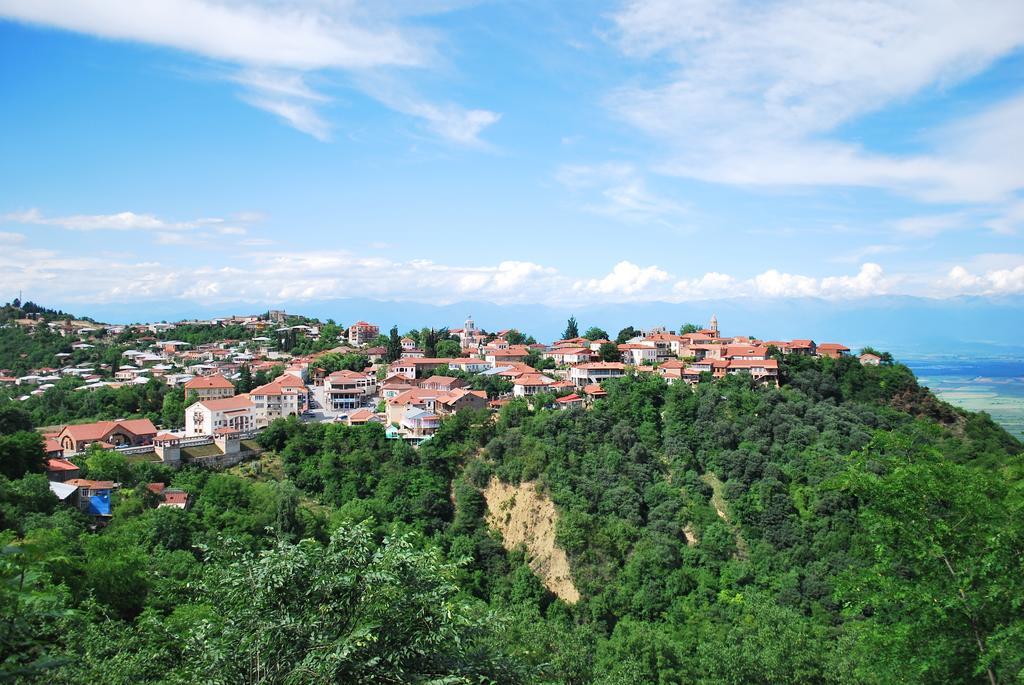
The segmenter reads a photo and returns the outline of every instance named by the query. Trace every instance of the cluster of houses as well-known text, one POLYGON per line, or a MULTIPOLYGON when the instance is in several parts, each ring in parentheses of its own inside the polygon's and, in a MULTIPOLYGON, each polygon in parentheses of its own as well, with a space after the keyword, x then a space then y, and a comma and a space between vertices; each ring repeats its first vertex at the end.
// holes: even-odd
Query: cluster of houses
MULTIPOLYGON (((174 324, 149 324, 139 333, 117 369, 67 367, 39 369, 26 378, 1 377, 0 381, 35 387, 32 392, 44 392, 49 381, 73 374, 85 380, 80 389, 157 380, 182 389, 189 400, 184 425, 158 428, 146 418, 66 426, 45 436, 54 474, 70 471, 68 460, 95 444, 108 449, 158 448, 189 440, 253 434, 280 417, 303 416, 311 420, 336 420, 352 425, 383 423, 388 437, 419 443, 435 434, 445 416, 463 409, 495 409, 515 398, 539 398, 555 408, 587 407, 604 395, 603 381, 639 373, 655 374, 669 383, 697 384, 701 379, 743 375, 763 384, 779 385, 779 368, 773 352, 836 358, 851 353, 845 345, 804 340, 761 340, 745 336, 723 336, 713 315, 707 328, 678 334, 656 327, 621 343, 577 337, 546 344, 511 344, 512 330, 489 333, 477 327, 471 317, 449 333, 459 342, 459 356, 428 357, 412 338, 401 339, 401 357, 388 363, 385 348, 375 346, 380 327, 361 320, 343 330, 328 352, 294 356, 273 348, 272 337, 299 327, 304 337, 320 336, 319 325, 284 326, 285 312, 273 311, 263 317, 236 317, 199 323, 242 326, 260 334, 249 338, 194 345, 164 338, 173 334, 174 324), (357 351, 370 361, 365 369, 329 372, 317 364, 323 354, 357 351), (250 373, 283 368, 272 380, 246 392, 235 392, 244 368, 250 373), (490 396, 479 387, 502 388, 500 396, 490 396), (310 414, 319 397, 322 412, 310 414), (497 378, 504 383, 476 382, 497 378)), ((102 510, 102 484, 78 483, 78 499, 102 510)), ((103 329, 93 328, 84 335, 79 328, 66 333, 93 345, 103 329)), ((881 364, 878 355, 863 354, 861 364, 881 364)))
MULTIPOLYGON (((555 408, 586 408, 606 394, 603 381, 639 373, 655 374, 669 383, 693 383, 739 373, 761 383, 778 385, 778 363, 772 352, 837 358, 851 353, 845 345, 804 340, 761 340, 744 336, 722 336, 715 316, 707 328, 679 334, 660 328, 649 330, 621 343, 577 337, 544 344, 512 344, 511 330, 489 333, 477 327, 471 317, 449 332, 459 343, 459 356, 428 357, 412 338, 402 338, 400 358, 386 362, 387 348, 376 346, 380 328, 362 320, 343 330, 328 352, 296 356, 278 350, 272 341, 292 330, 312 339, 322 334, 318 325, 286 326, 282 310, 264 316, 181 322, 243 327, 253 332, 249 338, 193 345, 169 338, 176 324, 149 324, 136 328, 132 349, 123 351, 120 364, 92 366, 70 364, 73 352, 104 344, 103 336, 121 334, 127 328, 62 322, 49 326, 76 341, 57 360, 69 359, 64 366, 39 368, 19 377, 0 369, 0 383, 26 388, 22 398, 44 392, 64 376, 80 377, 79 391, 159 380, 183 391, 189 401, 183 426, 158 427, 146 418, 67 425, 45 435, 51 490, 64 501, 99 519, 111 516, 111 495, 120 484, 81 478, 74 460, 92 446, 125 451, 151 450, 176 464, 182 443, 199 440, 236 448, 239 436, 252 435, 276 419, 291 416, 340 421, 350 425, 382 423, 388 437, 418 444, 435 434, 446 416, 464 409, 496 409, 515 398, 542 401, 555 408), (317 361, 326 353, 360 352, 370 361, 365 369, 327 372, 317 361), (244 370, 251 374, 282 368, 272 380, 241 394, 235 390, 244 370), (478 387, 503 388, 499 396, 490 396, 478 387), (312 417, 313 398, 320 398, 322 412, 312 417), (486 382, 491 377, 505 382, 498 384, 486 382)), ((149 489, 160 506, 189 507, 189 494, 151 483, 149 489)), ((881 357, 868 353, 858 359, 865 365, 881 364, 881 357)), ((33 319, 14 325, 39 325, 33 319)))
MULTIPOLYGON (((49 453, 46 467, 50 490, 61 501, 98 520, 106 520, 112 516, 112 496, 122 485, 113 481, 104 481, 81 478, 80 467, 61 453, 49 453)), ((156 502, 157 507, 168 507, 186 509, 191 505, 191 499, 188 493, 180 489, 167 488, 163 483, 150 483, 146 487, 156 502)), ((110 433, 117 431, 127 433, 139 440, 150 440, 154 437, 141 422, 104 422, 112 424, 131 424, 130 426, 116 425, 110 427, 110 433), (136 430, 141 434, 131 433, 136 430)))

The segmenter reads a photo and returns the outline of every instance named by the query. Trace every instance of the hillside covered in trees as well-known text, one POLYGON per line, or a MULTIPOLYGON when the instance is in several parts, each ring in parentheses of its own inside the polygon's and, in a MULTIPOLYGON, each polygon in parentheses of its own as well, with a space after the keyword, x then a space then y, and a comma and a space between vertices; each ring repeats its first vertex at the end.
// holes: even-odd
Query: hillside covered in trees
MULTIPOLYGON (((101 531, 51 497, 39 462, 21 459, 0 477, 0 514, 4 551, 0 559, 0 676, 15 682, 430 683, 871 683, 1020 682, 1024 675, 1024 500, 1022 445, 983 414, 970 414, 938 401, 900 364, 863 367, 854 360, 786 357, 780 362, 781 388, 756 387, 738 375, 689 387, 642 375, 605 383, 609 394, 588 410, 536 410, 520 399, 496 415, 460 411, 419 449, 385 438, 382 427, 278 421, 260 435, 264 458, 223 473, 89 459, 87 476, 121 480, 113 522, 101 531), (492 482, 529 483, 555 507, 555 542, 565 552, 579 600, 568 604, 547 590, 524 549, 507 550, 491 526, 483 489, 492 482), (192 492, 195 503, 189 511, 154 507, 145 484, 155 479, 192 492)), ((0 424, 0 461, 31 422, 12 413, 0 424)))

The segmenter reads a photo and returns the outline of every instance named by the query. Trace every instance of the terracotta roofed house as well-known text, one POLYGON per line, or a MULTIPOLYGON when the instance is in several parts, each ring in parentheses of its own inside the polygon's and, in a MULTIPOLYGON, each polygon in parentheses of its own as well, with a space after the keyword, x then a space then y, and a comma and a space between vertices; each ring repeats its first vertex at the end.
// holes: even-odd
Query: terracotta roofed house
POLYGON ((789 342, 787 347, 782 350, 785 352, 794 354, 813 355, 816 353, 816 345, 813 340, 805 339, 796 339, 789 342))
POLYGON ((466 386, 466 381, 460 378, 434 375, 421 381, 419 387, 430 390, 453 390, 453 389, 466 386))
POLYGON ((233 396, 235 393, 234 385, 220 373, 207 376, 195 376, 184 384, 186 396, 194 392, 200 400, 211 399, 216 399, 233 396))
POLYGON ((302 380, 288 374, 284 374, 269 383, 252 390, 249 395, 255 408, 255 418, 257 428, 265 426, 275 419, 299 414, 305 410, 308 390, 302 380))
POLYGON ((106 421, 85 424, 67 425, 55 437, 66 454, 81 452, 93 443, 100 443, 111 446, 140 446, 150 444, 158 431, 149 419, 134 419, 130 420, 106 421))
MULTIPOLYGON (((193 404, 185 409, 186 427, 185 425, 185 437, 212 435, 219 429, 227 428, 239 431, 247 431, 256 428, 256 409, 249 394, 243 394, 232 397, 204 400, 193 404)), ((168 433, 170 440, 177 437, 168 433)), ((164 438, 163 434, 157 438, 164 438)))
POLYGON ((570 379, 579 387, 591 385, 608 379, 621 377, 625 375, 625 364, 618 362, 591 362, 570 367, 570 379))
POLYGON ((850 348, 844 345, 835 343, 822 343, 816 346, 817 355, 822 357, 837 358, 849 354, 850 348))

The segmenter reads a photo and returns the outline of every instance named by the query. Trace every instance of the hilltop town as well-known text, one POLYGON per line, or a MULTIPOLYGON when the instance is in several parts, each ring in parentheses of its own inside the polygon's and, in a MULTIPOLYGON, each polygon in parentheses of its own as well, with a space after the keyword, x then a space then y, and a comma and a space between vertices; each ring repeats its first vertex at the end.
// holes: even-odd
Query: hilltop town
MULTIPOLYGON (((74 394, 158 385, 165 394, 163 414, 51 426, 44 431, 51 480, 91 493, 109 490, 113 484, 81 480, 74 460, 90 449, 105 449, 177 466, 186 450, 205 447, 223 463, 233 463, 247 455, 246 443, 275 420, 294 416, 305 422, 342 422, 348 425, 382 423, 387 437, 417 445, 432 438, 446 418, 463 409, 496 410, 516 398, 527 398, 531 405, 564 410, 590 407, 605 395, 604 382, 628 375, 651 374, 670 384, 712 382, 727 375, 742 375, 757 384, 779 385, 779 356, 800 355, 837 358, 851 353, 846 345, 808 340, 767 340, 722 334, 714 314, 706 327, 686 324, 678 332, 659 327, 647 330, 623 329, 613 341, 606 331, 593 327, 581 335, 575 319, 568 321, 565 338, 544 344, 513 328, 487 332, 469 317, 458 327, 398 333, 397 327, 382 336, 380 326, 361 320, 344 327, 272 311, 259 315, 139 325, 110 325, 37 314, 9 320, 4 326, 20 328, 31 336, 55 338, 62 351, 53 353, 51 363, 24 370, 0 369, 0 381, 14 401, 26 403, 69 388, 74 394), (176 396, 183 412, 165 411, 176 396), (96 362, 96 350, 104 350, 107 361, 96 362)), ((858 357, 863 365, 879 365, 883 357, 869 350, 858 357)))

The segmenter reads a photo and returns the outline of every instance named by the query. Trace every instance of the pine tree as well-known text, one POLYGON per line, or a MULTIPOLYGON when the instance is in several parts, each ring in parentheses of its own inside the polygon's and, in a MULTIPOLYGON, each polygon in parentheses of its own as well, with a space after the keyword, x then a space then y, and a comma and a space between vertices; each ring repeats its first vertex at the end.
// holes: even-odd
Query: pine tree
POLYGON ((395 361, 401 357, 402 350, 401 343, 401 338, 399 334, 397 326, 393 326, 390 331, 385 359, 389 362, 395 361))
POLYGON ((567 326, 563 335, 563 339, 567 340, 579 337, 579 331, 577 322, 574 316, 570 316, 567 322, 567 326))

